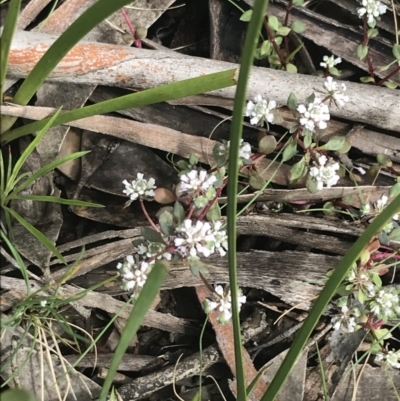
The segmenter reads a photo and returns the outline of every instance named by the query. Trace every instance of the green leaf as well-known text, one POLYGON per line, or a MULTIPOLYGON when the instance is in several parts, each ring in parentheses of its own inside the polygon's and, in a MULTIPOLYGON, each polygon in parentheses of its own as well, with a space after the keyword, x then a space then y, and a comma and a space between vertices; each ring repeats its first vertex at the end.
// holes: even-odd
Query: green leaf
POLYGON ((290 63, 287 63, 285 67, 286 71, 290 73, 297 73, 297 68, 294 64, 290 63))
POLYGON ((344 154, 348 152, 351 148, 351 143, 349 141, 345 140, 345 143, 344 141, 343 146, 337 151, 341 154, 344 154))
POLYGON ((306 187, 307 189, 310 193, 314 193, 318 192, 318 188, 317 184, 318 184, 316 180, 312 178, 309 174, 307 177, 306 183, 306 187))
POLYGON ((373 28, 372 29, 368 29, 367 34, 368 38, 370 39, 375 37, 378 36, 379 33, 377 29, 373 28))
POLYGON ((265 178, 256 171, 251 169, 249 173, 249 184, 252 188, 257 189, 259 189, 263 188, 266 182, 265 178))
POLYGON ((194 166, 195 165, 199 162, 199 161, 196 155, 192 153, 191 153, 189 157, 189 161, 190 165, 194 166))
POLYGON ((298 101, 296 95, 292 92, 291 92, 288 98, 287 103, 287 107, 292 111, 296 111, 298 103, 298 101))
POLYGON ((279 27, 279 22, 276 16, 271 15, 271 16, 268 17, 268 24, 272 30, 273 29, 274 31, 278 31, 279 27))
POLYGON ((293 0, 293 5, 295 6, 299 6, 299 7, 303 5, 305 0, 293 0))
POLYGON ((172 235, 174 232, 173 216, 169 211, 165 210, 161 213, 161 214, 159 218, 160 229, 164 235, 172 235))
POLYGON ((376 157, 377 161, 380 165, 388 167, 392 167, 393 163, 392 162, 388 156, 384 154, 378 154, 376 157))
POLYGON ((186 160, 182 159, 178 161, 177 160, 176 165, 179 169, 180 170, 187 170, 189 167, 189 162, 186 160))
POLYGON ((17 213, 13 210, 8 207, 3 206, 3 210, 8 213, 12 216, 29 232, 40 242, 54 254, 62 263, 67 264, 64 258, 54 245, 45 235, 24 219, 17 213))
POLYGON ((37 401, 37 400, 33 395, 29 393, 24 390, 18 389, 9 389, 2 393, 1 398, 2 401, 37 401))
POLYGON ((391 187, 389 191, 389 197, 393 198, 398 196, 400 193, 400 182, 398 182, 391 187))
POLYGON ((396 227, 398 228, 393 229, 388 236, 392 241, 400 241, 400 227, 396 227))
POLYGON ((396 89, 398 86, 399 85, 391 81, 386 81, 382 84, 385 86, 389 88, 390 89, 396 89))
POLYGON ((265 40, 261 45, 260 50, 260 56, 269 55, 272 49, 272 45, 270 41, 269 40, 265 40))
POLYGON ((7 6, 6 16, 3 29, 1 34, 0 43, 0 104, 3 104, 2 98, 4 91, 4 84, 6 77, 7 67, 12 41, 17 25, 20 10, 21 6, 21 0, 11 0, 7 6))
POLYGON ((291 61, 294 57, 301 49, 304 45, 304 43, 301 43, 298 47, 293 50, 289 55, 285 57, 285 61, 287 62, 291 61))
POLYGON ((248 22, 250 21, 252 16, 253 10, 250 10, 252 9, 246 11, 241 15, 240 20, 244 22, 248 22))
POLYGON ((181 225, 185 218, 185 212, 183 206, 180 202, 176 201, 174 205, 173 211, 173 215, 174 215, 176 223, 178 226, 181 225))
POLYGON ((291 28, 294 32, 299 34, 303 33, 306 29, 306 24, 299 20, 295 20, 291 25, 291 28))
POLYGON ((213 155, 217 163, 217 166, 220 167, 224 166, 227 162, 228 158, 228 154, 227 152, 223 152, 225 153, 221 155, 220 152, 220 147, 224 144, 218 143, 213 147, 213 155))
POLYGON ((271 135, 266 135, 260 140, 258 148, 259 152, 264 154, 266 155, 271 153, 275 150, 277 142, 275 137, 271 135))
POLYGON ((297 145, 296 141, 293 138, 289 141, 288 141, 283 151, 282 158, 282 162, 285 162, 289 160, 294 157, 297 151, 297 145))
POLYGON ((358 46, 357 49, 356 53, 358 58, 361 60, 362 60, 367 56, 368 52, 368 46, 363 44, 362 44, 358 46))
POLYGON ((290 170, 289 177, 291 183, 298 180, 306 175, 308 170, 308 166, 305 160, 301 158, 301 160, 293 165, 290 170))
POLYGON ((99 399, 99 401, 106 401, 110 388, 112 384, 120 362, 132 340, 135 336, 143 321, 147 313, 151 307, 167 274, 168 269, 167 264, 157 260, 153 266, 144 286, 127 320, 126 321, 125 326, 113 355, 107 376, 103 385, 99 399))
POLYGON ((324 150, 337 151, 342 148, 344 144, 346 139, 345 136, 332 136, 326 144, 320 147, 320 149, 324 150))
POLYGON ((161 233, 154 230, 148 227, 141 227, 141 234, 147 241, 158 243, 165 244, 165 242, 162 237, 161 233))
POLYGON ((335 67, 331 67, 330 69, 329 67, 329 73, 334 76, 339 76, 341 75, 341 71, 339 70, 335 67))
POLYGON ((194 204, 196 208, 202 208, 206 206, 207 206, 208 202, 209 202, 207 198, 201 195, 194 199, 194 204))
POLYGON ((218 202, 214 202, 209 210, 206 215, 208 221, 213 222, 219 221, 221 218, 221 210, 218 202))
MULTIPOLYGON (((283 37, 281 36, 277 36, 275 39, 275 43, 279 46, 281 45, 283 41, 283 37)), ((277 55, 276 57, 279 59, 279 58, 277 55)))
POLYGON ((360 81, 363 83, 375 82, 375 79, 373 77, 369 76, 363 76, 365 77, 360 77, 360 81))
POLYGON ((285 26, 282 26, 277 30, 277 34, 282 36, 286 36, 290 33, 291 29, 290 28, 285 26))
POLYGON ((311 146, 312 142, 312 132, 306 129, 304 129, 303 132, 304 136, 303 139, 303 143, 305 147, 305 148, 309 148, 311 146))
POLYGON ((217 179, 215 183, 213 184, 214 186, 214 188, 218 188, 223 184, 226 172, 226 168, 224 167, 220 167, 214 174, 217 179))
POLYGON ((396 59, 396 60, 400 60, 400 44, 394 44, 392 51, 393 54, 396 59))

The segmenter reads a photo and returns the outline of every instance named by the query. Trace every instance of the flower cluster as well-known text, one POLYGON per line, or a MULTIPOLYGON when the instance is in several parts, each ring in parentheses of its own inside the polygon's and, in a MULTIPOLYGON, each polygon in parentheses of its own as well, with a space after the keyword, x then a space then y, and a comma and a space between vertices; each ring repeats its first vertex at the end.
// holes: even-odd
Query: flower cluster
POLYGON ((376 24, 376 20, 379 19, 380 15, 384 14, 387 10, 387 6, 383 4, 378 0, 358 0, 362 7, 358 8, 357 11, 359 18, 363 18, 366 17, 368 25, 372 28, 374 28, 376 24))
POLYGON ((316 128, 322 130, 327 128, 327 122, 330 118, 329 107, 319 98, 315 96, 312 101, 306 103, 298 105, 297 110, 300 114, 299 122, 303 127, 311 132, 315 132, 316 128))
POLYGON ((215 222, 213 225, 208 222, 194 221, 190 219, 186 219, 181 226, 176 228, 176 238, 174 239, 174 243, 180 253, 184 256, 189 256, 193 258, 197 258, 201 256, 207 257, 216 252, 219 252, 222 257, 226 254, 227 244, 227 235, 225 230, 221 230, 222 222, 215 222))
POLYGON ((332 319, 333 328, 336 330, 341 329, 346 332, 354 332, 357 326, 358 322, 358 318, 360 314, 358 309, 354 308, 350 309, 347 305, 347 298, 343 298, 337 302, 339 307, 340 307, 341 313, 332 319))
POLYGON ((335 59, 334 55, 330 56, 325 55, 324 57, 323 55, 323 62, 319 63, 321 67, 329 69, 334 68, 334 66, 342 62, 342 59, 339 57, 335 59))
POLYGON ((342 107, 346 103, 349 101, 349 97, 343 93, 346 91, 346 85, 343 83, 339 84, 333 80, 333 78, 329 76, 324 84, 324 86, 328 92, 329 94, 329 98, 333 101, 334 101, 337 107, 342 107))
POLYGON ((274 123, 274 115, 271 111, 276 108, 276 102, 272 100, 268 102, 267 100, 263 99, 261 95, 257 95, 254 99, 255 104, 251 101, 248 101, 245 113, 246 117, 250 117, 250 123, 253 125, 263 126, 265 122, 270 123, 274 123))
POLYGON ((125 291, 131 292, 131 296, 135 299, 139 296, 140 292, 144 285, 147 279, 147 277, 151 269, 151 264, 144 261, 139 262, 139 260, 134 258, 132 255, 128 255, 125 259, 123 263, 118 263, 117 268, 121 277, 122 282, 122 286, 125 291))
POLYGON ((400 289, 391 288, 383 288, 377 293, 375 297, 370 304, 371 310, 377 317, 385 322, 390 319, 393 319, 400 315, 400 296, 399 298, 400 289))
POLYGON ((381 363, 385 363, 389 366, 398 369, 400 369, 400 350, 394 351, 396 350, 390 350, 392 351, 382 352, 378 352, 376 355, 375 361, 381 363))
POLYGON ((315 166, 310 168, 309 174, 312 179, 316 182, 317 186, 317 190, 321 190, 325 184, 328 188, 334 185, 336 185, 340 177, 336 173, 340 168, 339 163, 334 161, 332 158, 328 159, 324 154, 318 158, 318 165, 314 161, 315 166))
POLYGON ((155 182, 154 178, 150 178, 149 180, 144 179, 144 175, 141 173, 137 173, 137 179, 130 182, 124 179, 123 183, 125 186, 123 193, 127 195, 130 199, 125 206, 128 206, 133 201, 139 198, 139 199, 152 200, 155 194, 154 189, 156 189, 155 182))
MULTIPOLYGON (((216 285, 214 292, 210 296, 210 298, 205 300, 203 304, 203 308, 207 314, 215 310, 220 314, 218 318, 219 323, 227 323, 231 319, 232 315, 232 304, 231 293, 228 285, 223 289, 221 285, 216 285)), ((238 298, 239 310, 246 301, 246 296, 240 294, 238 298)))
MULTIPOLYGON (((242 138, 240 141, 239 156, 239 158, 246 161, 250 161, 251 159, 252 152, 251 151, 251 146, 248 142, 244 142, 242 138)), ((217 155, 223 157, 228 158, 230 141, 227 141, 229 142, 219 144, 219 145, 217 149, 217 155)))
POLYGON ((181 184, 180 191, 185 192, 192 195, 199 193, 203 193, 210 189, 217 180, 215 175, 208 174, 206 170, 202 169, 198 170, 194 169, 187 173, 180 176, 181 184))
POLYGON ((146 240, 145 241, 137 245, 138 249, 137 253, 142 256, 140 257, 152 259, 154 258, 159 259, 171 260, 172 256, 170 252, 165 252, 166 246, 165 244, 158 242, 153 242, 146 240))

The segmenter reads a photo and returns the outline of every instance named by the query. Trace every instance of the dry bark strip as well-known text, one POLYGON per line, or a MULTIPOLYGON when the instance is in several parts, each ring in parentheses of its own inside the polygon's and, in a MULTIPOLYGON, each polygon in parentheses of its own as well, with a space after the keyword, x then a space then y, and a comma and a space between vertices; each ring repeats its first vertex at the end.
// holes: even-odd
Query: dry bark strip
MULTIPOLYGON (((218 313, 214 311, 209 314, 209 319, 213 327, 216 334, 216 339, 219 347, 224 357, 225 361, 231 369, 232 374, 236 377, 235 351, 234 347, 233 328, 232 323, 225 324, 221 324, 217 322, 218 313)), ((243 364, 243 368, 245 376, 245 384, 247 388, 258 374, 258 373, 254 366, 250 356, 245 348, 242 346, 243 364)), ((267 389, 266 385, 260 378, 248 397, 250 401, 256 401, 260 400, 267 389)), ((201 304, 206 300, 209 295, 209 289, 204 285, 196 287, 197 296, 201 304)))
MULTIPOLYGON (((106 85, 144 89, 220 71, 238 68, 238 65, 219 61, 188 57, 161 52, 99 43, 79 42, 66 56, 49 77, 50 82, 72 82, 77 84, 106 85)), ((332 108, 331 114, 338 117, 367 124, 394 131, 400 131, 400 114, 393 112, 398 109, 400 96, 397 91, 348 82, 347 84, 350 101, 345 108, 332 108), (381 102, 375 101, 378 95, 381 102)), ((290 92, 295 92, 299 99, 304 99, 317 88, 322 88, 324 79, 316 77, 290 73, 263 68, 253 67, 249 82, 248 98, 252 98, 258 94, 276 100, 279 105, 285 105, 290 92), (260 82, 264 83, 266 89, 260 89, 260 82)), ((10 53, 8 75, 15 78, 25 78, 41 57, 54 41, 56 37, 34 32, 17 31, 15 35, 10 53)), ((213 94, 225 98, 234 98, 235 88, 228 88, 212 92, 213 94)))
MULTIPOLYGON (((198 336, 199 330, 193 326, 190 322, 185 319, 178 318, 168 314, 164 314, 150 309, 147 313, 143 322, 143 326, 151 327, 173 333, 178 333, 198 336)), ((127 319, 132 311, 132 305, 126 306, 126 303, 119 301, 108 295, 103 293, 92 291, 88 291, 84 297, 74 302, 82 306, 90 308, 99 308, 111 314, 119 313, 120 318, 127 319)), ((26 294, 26 286, 24 280, 2 276, 2 289, 15 290, 26 294)), ((62 287, 62 293, 64 297, 73 297, 85 290, 75 286, 64 284, 62 287)), ((38 290, 41 286, 36 283, 33 283, 31 290, 38 290)))

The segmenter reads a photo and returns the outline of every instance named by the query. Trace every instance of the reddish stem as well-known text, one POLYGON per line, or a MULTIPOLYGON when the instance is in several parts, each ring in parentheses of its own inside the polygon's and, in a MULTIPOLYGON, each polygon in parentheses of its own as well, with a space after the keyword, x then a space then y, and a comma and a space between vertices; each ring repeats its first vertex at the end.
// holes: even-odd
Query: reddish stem
POLYGON ((277 44, 275 40, 275 36, 272 31, 268 24, 266 17, 264 20, 264 25, 266 29, 268 37, 272 44, 276 53, 278 56, 281 63, 283 67, 285 67, 287 63, 286 62, 282 55, 278 45, 277 44))
POLYGON ((387 81, 392 77, 399 72, 400 72, 400 66, 399 66, 396 68, 390 73, 385 77, 379 81, 376 85, 380 86, 385 82, 387 81))
MULTIPOLYGON (((288 27, 289 18, 290 12, 293 6, 293 0, 289 0, 288 4, 286 8, 286 13, 284 22, 284 26, 288 27)), ((288 36, 285 36, 284 39, 286 53, 287 57, 290 53, 289 44, 289 40, 288 36)))
POLYGON ((157 232, 161 233, 160 229, 158 228, 152 220, 147 211, 145 207, 144 203, 142 199, 140 199, 140 202, 141 208, 146 218, 150 224, 157 232))
POLYGON ((124 9, 125 8, 121 8, 121 13, 122 13, 125 20, 134 39, 134 45, 138 48, 142 48, 142 45, 141 40, 136 37, 135 29, 132 24, 130 20, 128 15, 124 9))

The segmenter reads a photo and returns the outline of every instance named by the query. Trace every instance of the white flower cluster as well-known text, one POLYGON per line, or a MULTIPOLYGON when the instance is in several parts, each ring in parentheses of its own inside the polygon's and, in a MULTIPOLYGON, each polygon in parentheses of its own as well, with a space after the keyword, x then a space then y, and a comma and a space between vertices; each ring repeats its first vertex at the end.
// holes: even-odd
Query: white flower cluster
MULTIPOLYGON (((251 150, 251 146, 248 142, 244 142, 242 138, 240 141, 239 156, 239 158, 245 160, 250 160, 252 154, 251 150)), ((227 145, 221 144, 220 145, 218 149, 218 154, 221 156, 225 156, 227 157, 229 153, 229 149, 230 141, 229 141, 225 144, 227 145)))
POLYGON ((337 330, 341 329, 346 332, 354 332, 356 327, 358 323, 357 314, 355 310, 349 310, 349 309, 346 303, 339 305, 341 308, 341 314, 332 318, 333 329, 337 330))
MULTIPOLYGON (((382 195, 381 198, 376 201, 372 205, 368 203, 363 204, 360 209, 361 215, 363 217, 371 217, 370 222, 373 220, 373 217, 379 215, 383 210, 386 206, 389 198, 385 195, 382 195)), ((388 233, 393 230, 394 226, 393 221, 398 222, 399 220, 399 214, 392 215, 392 221, 387 224, 383 229, 383 232, 388 233)))
POLYGON ((379 351, 376 355, 376 357, 375 361, 380 362, 385 362, 387 365, 397 369, 400 369, 400 350, 396 351, 392 350, 384 353, 379 351))
POLYGON ((199 193, 203 193, 213 186, 217 179, 215 175, 208 174, 206 170, 202 169, 198 170, 194 169, 187 173, 180 176, 181 183, 180 188, 180 192, 185 192, 191 194, 199 193))
POLYGON ((327 121, 329 121, 330 117, 329 109, 327 105, 323 103, 321 99, 316 96, 313 101, 306 104, 302 104, 298 105, 297 110, 300 114, 299 122, 303 127, 311 132, 315 132, 316 128, 322 130, 327 128, 327 121))
POLYGON ((137 298, 147 279, 147 277, 151 269, 151 265, 144 261, 138 262, 132 255, 128 255, 125 259, 123 263, 117 263, 117 269, 119 270, 122 281, 122 286, 124 290, 133 293, 130 295, 134 298, 137 298))
POLYGON ((147 240, 143 243, 138 245, 138 249, 137 253, 143 257, 148 258, 152 258, 156 256, 158 254, 157 259, 163 259, 169 260, 173 259, 171 253, 167 252, 162 252, 166 249, 166 245, 158 242, 152 242, 147 240))
MULTIPOLYGON (((214 310, 218 311, 221 315, 217 318, 219 323, 227 323, 231 319, 232 315, 232 303, 231 294, 230 290, 228 286, 223 289, 221 285, 217 285, 214 290, 215 292, 211 294, 210 299, 206 299, 203 304, 203 308, 207 314, 214 310)), ((238 298, 239 310, 246 301, 246 296, 240 294, 238 298)))
POLYGON ((324 68, 328 68, 328 69, 332 68, 336 65, 342 62, 342 59, 339 57, 335 59, 334 55, 330 56, 325 55, 324 57, 323 55, 323 62, 320 63, 320 66, 324 68))
POLYGON ((185 219, 182 225, 175 230, 177 235, 174 241, 174 243, 180 253, 184 256, 189 256, 193 258, 196 258, 200 256, 208 257, 215 252, 219 252, 222 257, 226 254, 227 244, 227 235, 225 230, 221 230, 222 224, 221 222, 215 222, 212 226, 209 222, 197 221, 193 221, 189 219, 185 219))
POLYGON ((274 115, 271 111, 276 108, 276 102, 272 100, 268 102, 267 100, 263 99, 261 95, 257 95, 254 99, 254 104, 252 101, 248 101, 246 108, 245 115, 250 118, 250 124, 255 125, 262 126, 265 122, 270 123, 274 123, 274 115))
POLYGON ((395 318, 400 315, 400 299, 399 294, 400 290, 393 288, 389 288, 385 287, 379 291, 374 299, 371 303, 371 312, 381 319, 385 321, 392 318, 395 318))
POLYGON ((340 168, 339 163, 334 161, 330 157, 329 161, 325 155, 323 155, 318 158, 318 164, 310 168, 309 174, 317 183, 317 190, 321 190, 325 184, 328 188, 334 185, 336 185, 340 178, 336 173, 340 168))
POLYGON ((126 180, 122 181, 126 188, 123 191, 130 199, 127 204, 127 206, 133 201, 139 198, 140 199, 151 200, 155 194, 154 189, 156 189, 155 182, 154 178, 150 178, 149 180, 144 179, 144 175, 141 173, 137 173, 137 179, 130 182, 126 180))
POLYGON ((370 299, 376 295, 376 290, 375 285, 373 281, 373 273, 367 270, 363 270, 359 271, 356 267, 355 269, 351 269, 347 276, 346 280, 350 283, 356 286, 356 288, 366 292, 366 294, 370 299))
POLYGON ((328 92, 330 97, 335 103, 338 107, 342 107, 346 103, 349 101, 349 97, 343 93, 346 91, 346 85, 343 83, 339 84, 333 80, 331 76, 327 77, 327 81, 325 81, 324 86, 328 92))
POLYGON ((364 18, 366 15, 368 25, 373 28, 376 23, 376 19, 379 19, 380 15, 384 14, 387 10, 387 6, 383 4, 378 0, 358 0, 362 7, 358 8, 357 11, 359 18, 364 18))

